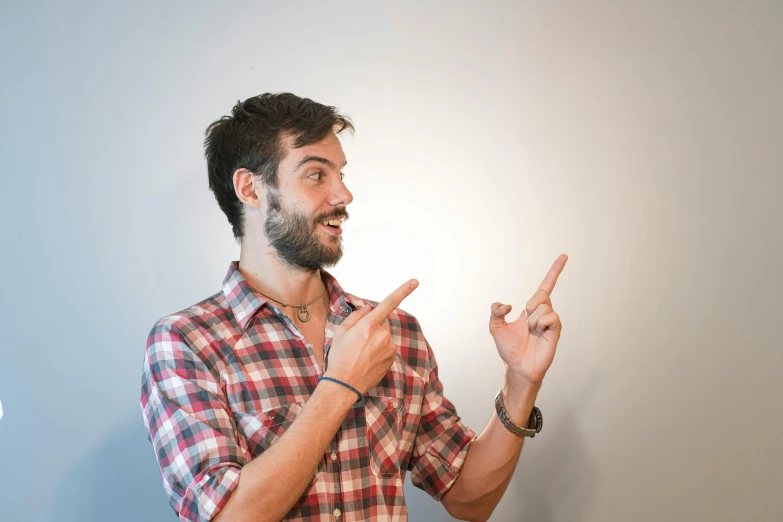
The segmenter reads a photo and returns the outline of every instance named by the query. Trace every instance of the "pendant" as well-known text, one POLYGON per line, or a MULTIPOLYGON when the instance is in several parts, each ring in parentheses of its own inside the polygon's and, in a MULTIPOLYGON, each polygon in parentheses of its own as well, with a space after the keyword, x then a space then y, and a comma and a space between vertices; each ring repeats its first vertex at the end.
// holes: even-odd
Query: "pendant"
POLYGON ((307 309, 306 305, 302 305, 299 309, 298 313, 298 317, 300 321, 304 322, 308 322, 310 320, 311 316, 310 312, 307 309))

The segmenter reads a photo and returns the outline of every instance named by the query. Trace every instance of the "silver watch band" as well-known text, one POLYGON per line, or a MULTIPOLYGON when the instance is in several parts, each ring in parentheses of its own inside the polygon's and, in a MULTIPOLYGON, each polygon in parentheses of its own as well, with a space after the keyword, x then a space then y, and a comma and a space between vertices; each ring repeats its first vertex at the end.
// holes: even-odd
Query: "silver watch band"
POLYGON ((540 411, 534 406, 531 416, 526 427, 521 427, 513 423, 507 414, 503 402, 502 395, 502 391, 499 391, 495 399, 495 405, 496 411, 503 425, 512 433, 520 437, 528 437, 533 438, 536 434, 540 432, 542 425, 542 417, 540 411), (531 429, 529 424, 533 424, 534 427, 531 429))

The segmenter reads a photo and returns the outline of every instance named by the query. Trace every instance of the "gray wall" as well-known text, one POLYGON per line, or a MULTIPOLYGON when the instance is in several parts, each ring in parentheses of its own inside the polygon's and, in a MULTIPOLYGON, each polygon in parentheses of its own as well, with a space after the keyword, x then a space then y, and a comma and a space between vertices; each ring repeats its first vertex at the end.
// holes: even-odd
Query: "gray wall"
MULTIPOLYGON (((155 320, 216 292, 229 261, 239 257, 228 224, 208 191, 201 146, 204 128, 239 100, 266 91, 291 91, 340 107, 354 118, 358 131, 346 145, 348 184, 355 196, 345 234, 346 258, 332 271, 349 291, 378 300, 410 276, 422 282, 403 308, 418 316, 439 360, 446 393, 472 428, 480 430, 491 415, 502 367, 486 329, 491 302, 510 302, 518 313, 558 253, 571 256, 552 299, 566 327, 538 402, 546 419, 543 433, 529 443, 493 521, 770 521, 783 519, 783 415, 781 313, 783 126, 783 9, 780 2, 450 2, 232 3, 178 2, 6 2, 0 10, 0 149, 2 156, 0 351, 0 397, 6 414, 0 422, 0 521, 172 521, 138 406, 140 370, 146 335, 155 320)), ((415 488, 408 488, 411 520, 448 520, 444 510, 415 488)))

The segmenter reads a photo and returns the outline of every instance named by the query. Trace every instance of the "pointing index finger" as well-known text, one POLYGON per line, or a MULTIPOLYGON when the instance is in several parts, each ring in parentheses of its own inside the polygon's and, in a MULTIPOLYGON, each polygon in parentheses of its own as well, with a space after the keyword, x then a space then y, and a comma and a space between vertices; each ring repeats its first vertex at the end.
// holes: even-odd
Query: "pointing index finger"
POLYGON ((374 309, 363 318, 373 324, 379 324, 385 320, 402 302, 405 298, 413 292, 418 285, 417 279, 412 279, 402 285, 393 292, 374 309))
POLYGON ((543 291, 547 294, 551 294, 554 288, 559 276, 563 269, 568 259, 568 255, 561 254, 555 261, 539 286, 539 290, 543 291))

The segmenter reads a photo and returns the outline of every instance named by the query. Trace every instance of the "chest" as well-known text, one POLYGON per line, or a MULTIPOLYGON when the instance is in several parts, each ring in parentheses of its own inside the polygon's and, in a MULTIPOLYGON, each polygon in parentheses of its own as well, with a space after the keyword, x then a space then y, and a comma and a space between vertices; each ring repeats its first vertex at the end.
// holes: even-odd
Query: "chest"
MULTIPOLYGON (((412 451, 423 409, 424 382, 397 357, 383 379, 349 410, 339 430, 326 452, 331 457, 323 462, 318 475, 325 481, 341 482, 341 472, 361 474, 365 480, 371 479, 383 483, 392 481, 401 485, 412 451)), ((300 413, 316 386, 319 373, 314 364, 315 354, 305 358, 305 341, 295 336, 275 348, 252 351, 248 350, 228 376, 226 387, 228 405, 239 434, 238 441, 242 450, 253 459, 278 441, 300 413), (250 353, 264 354, 262 358, 250 357, 250 353)), ((323 353, 324 337, 329 344, 330 337, 319 331, 309 338, 302 332, 313 351, 323 353)))
POLYGON ((325 325, 327 321, 311 321, 302 324, 296 325, 301 334, 305 337, 307 349, 310 351, 322 373, 325 371, 324 362, 324 350, 326 339, 325 325))
MULTIPOLYGON (((231 361, 226 369, 223 380, 227 404, 238 432, 237 440, 243 452, 254 458, 276 443, 304 408, 322 371, 318 364, 323 361, 324 345, 330 346, 337 324, 317 324, 315 318, 307 324, 291 328, 285 327, 278 321, 259 322, 250 325, 245 333, 233 347, 231 361)), ((317 475, 325 482, 341 483, 341 473, 361 474, 364 480, 376 481, 379 486, 391 482, 400 486, 411 458, 413 446, 421 422, 425 383, 402 357, 397 356, 383 379, 349 410, 339 431, 331 443, 317 475)), ((396 332, 395 339, 403 341, 411 338, 396 332)), ((318 487, 314 482, 310 497, 316 495, 318 487)), ((393 329, 399 328, 397 324, 392 324, 393 329)))

